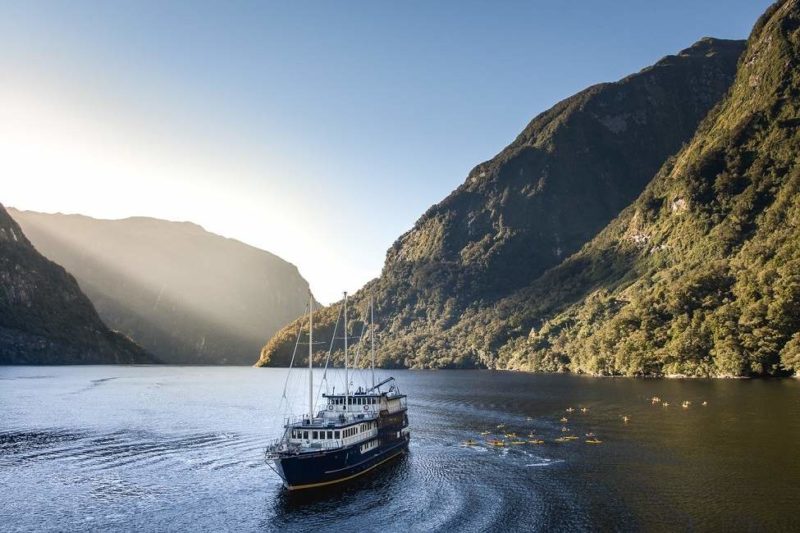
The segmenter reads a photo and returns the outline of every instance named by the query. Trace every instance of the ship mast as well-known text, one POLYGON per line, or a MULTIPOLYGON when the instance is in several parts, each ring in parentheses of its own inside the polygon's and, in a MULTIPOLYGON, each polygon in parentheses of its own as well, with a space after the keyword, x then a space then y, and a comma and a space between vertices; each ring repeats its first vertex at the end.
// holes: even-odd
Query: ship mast
POLYGON ((313 296, 309 290, 309 340, 308 365, 309 403, 309 420, 313 420, 314 416, 313 409, 313 371, 312 367, 313 361, 312 357, 313 353, 313 296))
POLYGON ((348 365, 348 361, 347 318, 347 292, 344 292, 344 329, 343 327, 344 335, 344 340, 345 386, 345 407, 346 409, 349 402, 349 388, 348 365))
POLYGON ((375 388, 375 341, 374 318, 374 299, 372 295, 370 297, 370 327, 371 349, 371 375, 372 387, 375 388))

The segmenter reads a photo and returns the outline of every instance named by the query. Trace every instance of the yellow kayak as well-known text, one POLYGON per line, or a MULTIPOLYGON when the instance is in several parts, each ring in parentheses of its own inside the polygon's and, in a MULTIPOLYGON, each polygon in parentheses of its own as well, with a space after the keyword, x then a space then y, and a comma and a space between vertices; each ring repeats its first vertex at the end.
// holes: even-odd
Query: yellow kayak
POLYGON ((563 443, 564 442, 569 442, 569 440, 564 437, 560 437, 555 439, 555 442, 563 443))
POLYGON ((597 439, 587 439, 585 442, 588 444, 600 444, 603 442, 597 439))
POLYGON ((517 436, 517 434, 515 433, 507 433, 504 435, 508 438, 516 438, 517 436))
POLYGON ((506 445, 505 442, 498 440, 490 440, 489 443, 490 445, 498 447, 503 447, 506 445))
POLYGON ((529 440, 528 443, 531 444, 539 445, 544 444, 544 441, 542 440, 537 439, 533 440, 529 440))
POLYGON ((578 440, 579 438, 579 437, 572 435, 564 437, 564 439, 570 441, 574 440, 578 440))
POLYGON ((483 431, 479 434, 482 436, 485 436, 491 433, 488 431, 483 431))
POLYGON ((515 445, 521 445, 526 443, 526 441, 511 441, 510 444, 515 445))

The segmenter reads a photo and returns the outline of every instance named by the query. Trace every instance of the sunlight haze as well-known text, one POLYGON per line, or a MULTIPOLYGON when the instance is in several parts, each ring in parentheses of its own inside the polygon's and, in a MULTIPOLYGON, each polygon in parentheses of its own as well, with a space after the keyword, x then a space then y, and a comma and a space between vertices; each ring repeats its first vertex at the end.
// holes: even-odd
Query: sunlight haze
POLYGON ((613 15, 596 3, 524 2, 496 3, 349 3, 347 10, 333 3, 194 3, 126 2, 103 4, 48 2, 0 6, 0 64, 5 74, 0 89, 0 165, 5 205, 29 210, 83 214, 100 218, 146 216, 198 223, 208 230, 267 250, 297 265, 319 301, 330 303, 379 274, 387 248, 427 209, 459 185, 474 165, 495 155, 540 111, 590 84, 615 79, 689 46, 700 37, 745 38, 755 19, 768 3, 739 1, 720 18, 720 8, 732 2, 674 2, 656 7, 635 2, 616 3, 613 15))

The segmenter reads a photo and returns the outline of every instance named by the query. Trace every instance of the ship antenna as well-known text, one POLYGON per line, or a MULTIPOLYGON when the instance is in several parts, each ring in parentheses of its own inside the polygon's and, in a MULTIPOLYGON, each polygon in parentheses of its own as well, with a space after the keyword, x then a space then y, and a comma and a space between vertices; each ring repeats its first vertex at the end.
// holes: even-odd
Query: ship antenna
POLYGON ((348 334, 347 329, 347 293, 345 290, 344 295, 344 329, 343 327, 344 335, 344 347, 345 369, 345 410, 349 402, 349 388, 348 365, 348 345, 347 338, 348 334))
POLYGON ((313 365, 313 303, 313 296, 309 289, 309 348, 308 359, 309 381, 309 420, 313 421, 314 416, 313 409, 313 365))
POLYGON ((370 324, 371 332, 370 330, 371 346, 371 375, 372 387, 375 388, 375 340, 374 317, 374 298, 371 294, 370 299, 370 324))

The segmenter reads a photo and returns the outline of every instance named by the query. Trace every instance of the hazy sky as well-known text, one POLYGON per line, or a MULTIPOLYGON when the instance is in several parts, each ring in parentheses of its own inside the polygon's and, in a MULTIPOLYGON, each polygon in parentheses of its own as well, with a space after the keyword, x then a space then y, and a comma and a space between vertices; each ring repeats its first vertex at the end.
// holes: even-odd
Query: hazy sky
POLYGON ((533 116, 590 84, 618 79, 706 36, 745 38, 759 14, 771 3, 763 0, 579 1, 442 1, 128 2, 28 1, 0 3, 0 203, 24 209, 80 213, 107 219, 141 215, 197 222, 209 230, 271 251, 296 264, 320 300, 327 303, 379 274, 386 250, 422 213, 461 183, 470 169, 508 144, 533 116))

